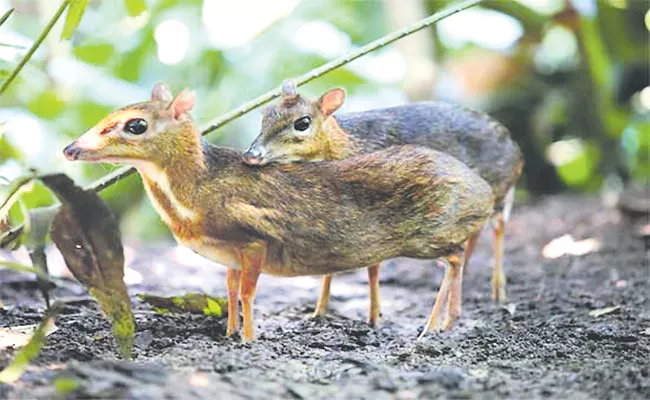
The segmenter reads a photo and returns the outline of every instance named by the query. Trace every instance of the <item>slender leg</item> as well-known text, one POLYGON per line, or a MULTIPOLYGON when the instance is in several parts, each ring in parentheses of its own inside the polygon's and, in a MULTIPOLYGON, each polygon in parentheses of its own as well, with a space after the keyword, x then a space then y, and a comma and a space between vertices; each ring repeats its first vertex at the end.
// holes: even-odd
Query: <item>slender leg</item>
POLYGON ((469 239, 466 245, 463 256, 464 260, 464 266, 463 268, 465 272, 469 263, 469 259, 471 258, 476 242, 477 242, 480 235, 480 230, 479 232, 475 234, 472 238, 469 239))
POLYGON ((239 328, 239 291, 241 271, 230 268, 227 271, 228 302, 228 316, 227 331, 226 335, 230 336, 237 332, 239 328))
POLYGON ((447 310, 447 314, 443 323, 443 330, 450 330, 455 320, 461 315, 462 309, 462 284, 465 261, 460 255, 453 255, 447 258, 453 272, 453 279, 451 283, 449 294, 449 302, 447 310))
POLYGON ((327 314, 329 301, 330 297, 330 290, 332 275, 325 275, 322 280, 321 292, 319 297, 317 303, 316 307, 312 316, 314 318, 319 316, 323 316, 327 314))
POLYGON ((495 263, 492 276, 492 300, 495 302, 506 302, 506 294, 505 287, 506 279, 503 267, 503 256, 504 250, 503 245, 503 241, 505 222, 503 215, 500 214, 496 217, 494 231, 494 253, 495 263))
POLYGON ((380 316, 380 309, 379 286, 379 264, 369 267, 368 268, 369 288, 370 302, 369 315, 368 322, 370 326, 376 327, 378 323, 380 316))
POLYGON ((447 301, 449 296, 450 287, 454 276, 454 272, 451 264, 448 262, 445 268, 445 273, 432 310, 429 318, 421 334, 419 335, 418 340, 421 340, 429 331, 437 329, 447 301))
POLYGON ((240 297, 242 305, 243 321, 243 331, 242 342, 245 343, 255 340, 254 313, 253 307, 257 283, 265 258, 265 249, 263 245, 255 245, 254 249, 242 251, 242 265, 240 285, 240 297))

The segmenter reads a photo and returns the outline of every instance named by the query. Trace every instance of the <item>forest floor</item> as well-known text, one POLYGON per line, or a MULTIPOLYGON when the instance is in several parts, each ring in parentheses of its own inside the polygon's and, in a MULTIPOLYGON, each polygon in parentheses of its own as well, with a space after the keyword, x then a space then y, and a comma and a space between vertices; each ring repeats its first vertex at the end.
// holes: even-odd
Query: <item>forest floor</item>
MULTIPOLYGON (((506 269, 508 276, 508 304, 493 305, 490 298, 491 232, 484 232, 465 277, 463 314, 453 331, 439 334, 431 333, 422 341, 415 340, 430 311, 443 271, 430 262, 392 261, 381 269, 382 323, 376 330, 365 323, 368 304, 365 271, 340 275, 334 278, 330 316, 310 320, 319 287, 319 278, 287 278, 261 277, 256 301, 257 341, 243 346, 237 339, 224 338, 226 319, 187 314, 157 314, 133 295, 140 293, 171 295, 201 291, 217 296, 225 296, 225 270, 172 244, 138 245, 131 243, 127 253, 128 277, 139 283, 130 285, 137 327, 133 363, 118 360, 109 325, 80 286, 72 283, 53 292, 67 304, 56 322, 57 328, 21 380, 12 385, 0 385, 0 399, 52 398, 62 386, 77 387, 66 398, 188 399, 193 398, 282 398, 305 399, 332 398, 379 399, 451 398, 488 398, 509 399, 564 398, 579 399, 650 398, 650 294, 649 237, 639 232, 640 221, 632 222, 613 209, 605 209, 597 198, 558 195, 517 207, 508 227, 506 238, 506 269), (572 244, 568 237, 548 243, 567 234, 577 242, 572 244), (598 316, 592 312, 615 306, 598 316), (566 250, 576 253, 554 258, 566 250)), ((36 285, 30 277, 0 269, 0 326, 6 327, 37 323, 44 315, 36 285)), ((16 350, 0 349, 0 369, 8 364, 16 350)))

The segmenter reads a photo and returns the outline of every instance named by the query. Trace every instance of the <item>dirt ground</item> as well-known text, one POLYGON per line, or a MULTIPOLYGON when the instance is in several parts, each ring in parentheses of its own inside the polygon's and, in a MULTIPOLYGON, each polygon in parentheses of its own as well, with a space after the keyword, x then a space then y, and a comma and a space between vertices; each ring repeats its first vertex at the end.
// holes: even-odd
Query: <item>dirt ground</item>
MULTIPOLYGON (((509 303, 499 307, 490 302, 491 232, 484 232, 465 279, 463 316, 451 333, 431 334, 421 342, 415 340, 430 311, 443 271, 432 263, 391 261, 381 270, 382 322, 378 329, 370 329, 364 321, 368 304, 365 273, 361 271, 334 277, 330 317, 309 319, 318 292, 319 278, 261 278, 256 305, 259 340, 243 346, 238 340, 224 338, 226 320, 196 315, 159 315, 134 298, 137 332, 133 362, 118 361, 108 325, 81 287, 72 283, 53 292, 67 303, 56 323, 59 329, 49 336, 45 347, 18 384, 0 386, 0 398, 51 398, 57 394, 54 383, 58 377, 71 377, 77 384, 69 398, 185 399, 190 398, 287 398, 292 399, 344 398, 367 399, 464 398, 534 399, 538 398, 605 399, 650 399, 650 293, 649 238, 639 233, 639 221, 632 223, 615 210, 605 209, 597 198, 560 196, 517 207, 507 230, 506 251, 509 303), (568 233, 577 241, 591 239, 569 247, 587 254, 547 258, 541 254, 545 244, 568 233), (616 306, 621 308, 601 316, 589 315, 591 311, 616 306)), ((225 295, 225 270, 169 243, 143 246, 132 243, 127 252, 127 263, 136 282, 141 273, 143 281, 129 286, 132 295, 142 292, 169 295, 199 290, 218 296, 225 295)), ((44 313, 32 278, 1 269, 0 325, 4 327, 37 323, 44 313)), ((0 349, 0 367, 6 366, 16 352, 0 349)))

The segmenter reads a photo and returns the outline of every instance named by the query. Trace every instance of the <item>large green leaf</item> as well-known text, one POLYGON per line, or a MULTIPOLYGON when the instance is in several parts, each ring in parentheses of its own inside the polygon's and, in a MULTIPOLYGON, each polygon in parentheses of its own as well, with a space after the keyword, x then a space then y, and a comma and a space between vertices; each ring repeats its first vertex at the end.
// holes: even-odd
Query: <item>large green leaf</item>
POLYGON ((116 338, 121 355, 130 360, 135 326, 131 310, 131 305, 124 279, 124 253, 117 221, 103 201, 96 193, 79 188, 65 174, 54 174, 40 177, 40 180, 52 190, 62 203, 62 207, 54 218, 51 231, 51 237, 61 252, 70 271, 89 291, 97 300, 101 308, 113 323, 113 333, 116 338))
POLYGON ((70 39, 73 33, 78 26, 82 18, 88 3, 88 0, 71 0, 69 5, 68 10, 62 33, 61 38, 65 40, 70 39))

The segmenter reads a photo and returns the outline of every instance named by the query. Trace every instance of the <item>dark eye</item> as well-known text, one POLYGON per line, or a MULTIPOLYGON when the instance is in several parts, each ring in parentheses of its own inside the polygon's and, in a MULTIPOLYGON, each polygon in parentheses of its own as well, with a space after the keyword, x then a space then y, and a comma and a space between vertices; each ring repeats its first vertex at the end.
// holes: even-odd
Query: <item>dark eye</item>
POLYGON ((135 118, 127 121, 124 127, 124 131, 135 135, 139 135, 144 133, 147 129, 147 124, 146 120, 139 118, 135 118))
POLYGON ((311 119, 308 115, 299 119, 294 122, 294 129, 298 131, 304 131, 308 129, 310 125, 311 121, 311 119))

